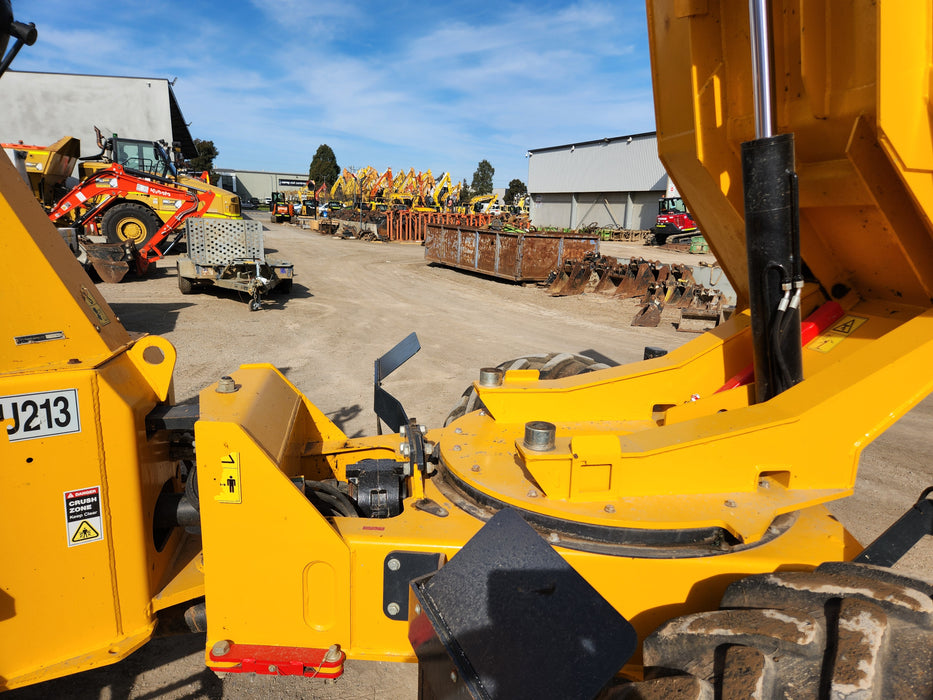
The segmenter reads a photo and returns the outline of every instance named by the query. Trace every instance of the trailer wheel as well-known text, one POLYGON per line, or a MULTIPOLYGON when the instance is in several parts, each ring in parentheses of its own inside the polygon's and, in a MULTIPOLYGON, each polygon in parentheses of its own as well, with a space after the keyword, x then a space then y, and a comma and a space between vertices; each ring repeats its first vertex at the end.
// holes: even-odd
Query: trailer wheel
POLYGON ((179 275, 178 278, 178 286, 181 294, 186 295, 194 293, 195 289, 194 281, 189 278, 183 277, 179 275))
POLYGON ((144 205, 130 202, 124 202, 112 206, 104 214, 101 220, 101 228, 109 243, 120 243, 126 241, 131 241, 139 248, 145 245, 163 225, 158 216, 150 209, 144 205))
MULTIPOLYGON (((552 353, 536 355, 524 356, 501 363, 497 367, 502 370, 535 369, 539 370, 539 379, 545 380, 562 378, 591 372, 609 367, 609 365, 599 362, 586 356, 569 353, 552 353)), ((484 407, 472 384, 462 394, 459 402, 448 415, 445 421, 445 426, 466 414, 484 407)))
POLYGON ((196 284, 193 279, 186 277, 181 274, 180 264, 176 264, 177 277, 179 290, 180 290, 181 294, 186 295, 194 293, 196 289, 196 284))
POLYGON ((782 572, 749 576, 730 585, 723 597, 720 610, 685 616, 666 623, 648 637, 644 643, 645 682, 615 687, 607 698, 669 698, 678 684, 691 683, 701 691, 694 697, 815 698, 933 698, 933 585, 875 566, 837 562, 824 564, 811 572, 782 572))

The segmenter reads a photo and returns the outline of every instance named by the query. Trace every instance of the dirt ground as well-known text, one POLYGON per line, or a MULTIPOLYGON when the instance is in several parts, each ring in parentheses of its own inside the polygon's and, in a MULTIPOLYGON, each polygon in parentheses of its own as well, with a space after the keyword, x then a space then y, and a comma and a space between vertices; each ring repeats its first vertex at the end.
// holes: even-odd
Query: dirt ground
MULTIPOLYGON (((127 329, 166 336, 178 350, 175 385, 177 401, 196 396, 202 388, 244 363, 262 361, 274 364, 350 436, 374 433, 372 402, 373 361, 409 333, 416 330, 423 349, 384 384, 420 422, 437 427, 481 366, 493 365, 510 358, 545 351, 570 351, 623 363, 640 360, 646 344, 671 349, 695 336, 675 331, 676 312, 667 312, 658 328, 630 327, 637 305, 594 295, 551 299, 539 288, 506 283, 424 263, 422 246, 337 240, 290 226, 269 224, 262 214, 253 215, 265 223, 267 250, 295 262, 296 284, 290 296, 273 295, 263 310, 253 313, 237 294, 221 290, 182 297, 177 288, 173 258, 164 259, 150 278, 100 287, 127 329)), ((12 692, 10 700, 62 697, 99 698, 325 698, 346 700, 416 697, 416 668, 412 665, 349 662, 344 676, 334 684, 290 678, 228 676, 222 680, 203 666, 204 636, 157 639, 126 660, 114 666, 12 692)), ((863 453, 855 495, 831 507, 861 542, 869 543, 914 502, 923 488, 933 484, 928 432, 933 401, 926 399, 863 453)), ((635 254, 668 262, 695 262, 711 257, 673 254, 619 244, 603 244, 603 253, 625 257, 635 254)), ((933 538, 928 538, 896 567, 911 575, 928 576, 933 569, 933 538)))

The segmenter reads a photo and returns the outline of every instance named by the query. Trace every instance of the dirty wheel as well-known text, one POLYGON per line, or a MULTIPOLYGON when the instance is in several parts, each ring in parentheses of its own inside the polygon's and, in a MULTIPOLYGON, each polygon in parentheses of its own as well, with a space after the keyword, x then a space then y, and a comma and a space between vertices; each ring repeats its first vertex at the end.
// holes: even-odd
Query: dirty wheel
POLYGON ((126 241, 132 241, 138 248, 142 248, 155 234, 162 227, 162 222, 154 212, 142 204, 125 202, 113 206, 106 211, 101 220, 101 229, 109 243, 120 243, 126 241))
MULTIPOLYGON (((501 363, 497 367, 503 370, 534 369, 539 370, 539 378, 543 380, 562 378, 609 368, 607 364, 596 361, 586 356, 569 353, 551 353, 545 354, 525 356, 501 363)), ((471 384, 463 393, 458 404, 454 407, 445 420, 445 426, 466 414, 484 407, 473 386, 471 384)))
POLYGON ((195 285, 194 280, 183 276, 179 273, 177 276, 179 289, 182 295, 186 295, 194 293, 195 289, 195 285))
POLYGON ((615 688, 609 698, 665 698, 686 682, 698 691, 690 697, 821 698, 933 698, 933 585, 879 567, 849 563, 826 563, 811 572, 783 572, 751 576, 729 585, 718 611, 694 614, 669 621, 647 638, 644 645, 645 681, 615 688))

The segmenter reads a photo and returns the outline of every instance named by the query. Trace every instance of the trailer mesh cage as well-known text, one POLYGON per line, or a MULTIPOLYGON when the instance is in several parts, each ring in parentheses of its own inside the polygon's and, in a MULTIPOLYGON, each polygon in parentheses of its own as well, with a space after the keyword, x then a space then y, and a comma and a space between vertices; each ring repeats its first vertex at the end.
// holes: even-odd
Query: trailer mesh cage
POLYGON ((243 219, 216 219, 190 218, 185 221, 188 255, 195 264, 204 266, 226 265, 237 261, 252 260, 264 261, 264 251, 262 226, 260 222, 243 219))

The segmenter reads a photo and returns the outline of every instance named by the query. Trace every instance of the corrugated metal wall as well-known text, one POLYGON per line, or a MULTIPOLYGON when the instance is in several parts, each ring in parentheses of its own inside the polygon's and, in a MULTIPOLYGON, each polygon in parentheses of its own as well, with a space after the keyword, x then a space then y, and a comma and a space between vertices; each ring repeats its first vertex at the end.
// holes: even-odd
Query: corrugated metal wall
POLYGON ((530 151, 528 185, 532 198, 531 218, 534 225, 541 227, 579 228, 592 224, 633 229, 647 229, 654 223, 657 210, 657 200, 664 195, 668 178, 658 157, 656 135, 652 133, 530 151))

